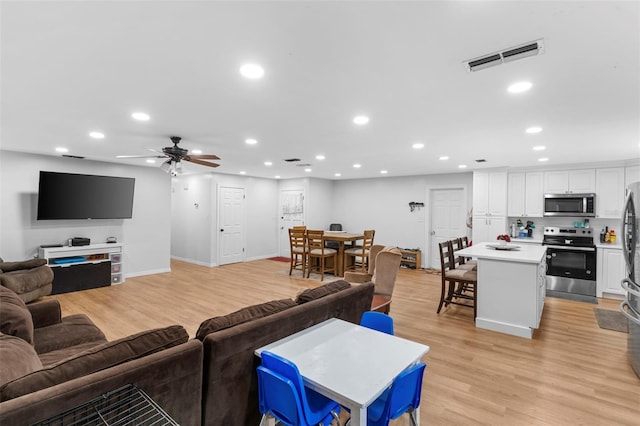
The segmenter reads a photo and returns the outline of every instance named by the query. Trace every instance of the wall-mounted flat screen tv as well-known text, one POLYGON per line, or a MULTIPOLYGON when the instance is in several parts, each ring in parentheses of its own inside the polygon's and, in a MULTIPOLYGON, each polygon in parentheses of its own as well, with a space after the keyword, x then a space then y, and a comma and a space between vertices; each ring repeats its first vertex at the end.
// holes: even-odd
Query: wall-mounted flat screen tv
POLYGON ((37 218, 39 220, 80 219, 121 219, 132 218, 135 178, 130 178, 40 171, 39 184, 37 218))

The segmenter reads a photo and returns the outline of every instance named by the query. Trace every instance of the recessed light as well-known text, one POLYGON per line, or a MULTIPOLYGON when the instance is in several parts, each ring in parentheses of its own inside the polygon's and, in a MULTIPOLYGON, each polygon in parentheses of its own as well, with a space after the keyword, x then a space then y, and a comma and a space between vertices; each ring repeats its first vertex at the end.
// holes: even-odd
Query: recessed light
POLYGON ((355 164, 353 164, 353 168, 361 168, 361 164, 357 163, 355 164))
POLYGON ((438 160, 444 161, 449 159, 449 157, 447 156, 442 156, 438 158, 440 159, 438 160))
POLYGON ((549 158, 539 158, 538 161, 540 162, 544 162, 549 161, 549 158))
POLYGON ((256 64, 244 64, 240 69, 240 73, 245 77, 251 79, 257 79, 261 78, 264 74, 264 69, 260 66, 256 64))
POLYGON ((359 125, 363 125, 368 123, 369 121, 369 117, 365 116, 356 116, 353 120, 354 123, 359 125))
POLYGON ((312 171, 312 169, 310 168, 305 168, 304 171, 307 172, 307 173, 312 171))
POLYGON ((382 174, 386 174, 389 172, 386 170, 381 170, 380 173, 382 174))
POLYGON ((135 112, 131 115, 135 120, 142 121, 147 121, 151 118, 150 117, 147 113, 141 112, 135 112))
POLYGON ((341 177, 341 173, 335 173, 334 176, 337 177, 341 177))
POLYGON ((195 149, 191 150, 191 153, 195 155, 199 155, 202 154, 202 150, 198 149, 195 149))
POLYGON ((535 151, 542 151, 546 149, 546 147, 544 146, 534 146, 533 149, 535 151))
POLYGON ((55 148, 55 150, 56 152, 65 153, 69 151, 67 148, 62 147, 59 147, 55 148))
POLYGON ((414 143, 412 146, 413 149, 420 149, 424 148, 424 144, 420 142, 416 142, 418 143, 414 143))
POLYGON ((257 140, 255 139, 247 139, 246 138, 245 143, 249 145, 253 145, 257 144, 257 140))
POLYGON ((106 136, 103 133, 95 131, 89 133, 89 136, 95 139, 102 139, 106 136))
POLYGON ((273 163, 270 161, 265 161, 264 164, 266 166, 272 166, 273 163))
POLYGON ((146 163, 152 164, 156 163, 156 160, 152 159, 148 159, 147 158, 146 163))
POLYGON ((463 164, 459 165, 458 164, 458 168, 462 169, 467 168, 467 165, 463 164))
POLYGON ((318 155, 317 154, 315 158, 318 160, 324 160, 325 158, 325 156, 321 154, 318 155))
POLYGON ((244 175, 246 175, 246 171, 240 171, 239 174, 244 175))
POLYGON ((513 93, 521 93, 531 89, 532 85, 532 83, 525 81, 521 82, 518 82, 513 84, 508 87, 508 92, 513 93))
POLYGON ((280 179, 280 175, 276 175, 275 178, 276 179, 280 179))
POLYGON ((541 127, 537 126, 533 126, 526 129, 525 132, 529 134, 536 134, 542 132, 543 129, 541 127))

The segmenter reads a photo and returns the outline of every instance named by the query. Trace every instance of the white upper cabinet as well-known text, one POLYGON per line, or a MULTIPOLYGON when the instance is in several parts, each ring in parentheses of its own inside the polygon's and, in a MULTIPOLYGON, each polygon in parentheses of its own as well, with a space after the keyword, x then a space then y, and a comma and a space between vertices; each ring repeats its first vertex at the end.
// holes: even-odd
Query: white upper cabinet
POLYGON ((539 217, 543 216, 543 172, 528 172, 526 173, 510 173, 508 176, 508 216, 539 217))
POLYGON ((506 216, 507 210, 507 172, 474 172, 473 181, 473 214, 480 216, 506 216))
POLYGON ((556 171, 548 171, 544 173, 544 193, 554 194, 573 193, 591 193, 595 192, 595 169, 586 169, 582 170, 556 171))
POLYGON ((596 170, 596 210, 598 218, 610 218, 621 219, 622 213, 624 203, 625 189, 625 172, 623 168, 619 167, 617 168, 604 168, 596 170))
POLYGON ((636 182, 640 182, 640 166, 630 166, 625 168, 625 188, 632 183, 636 182))

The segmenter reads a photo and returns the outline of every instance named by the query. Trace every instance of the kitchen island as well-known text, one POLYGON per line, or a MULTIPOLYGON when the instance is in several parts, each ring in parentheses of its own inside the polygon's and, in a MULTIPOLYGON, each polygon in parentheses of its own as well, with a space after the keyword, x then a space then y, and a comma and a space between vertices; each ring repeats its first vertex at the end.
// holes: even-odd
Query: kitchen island
POLYGON ((507 244, 510 250, 491 248, 497 244, 487 243, 480 243, 455 252, 456 256, 471 257, 477 259, 477 309, 476 326, 482 328, 532 339, 533 330, 538 328, 544 304, 546 289, 546 246, 507 244))

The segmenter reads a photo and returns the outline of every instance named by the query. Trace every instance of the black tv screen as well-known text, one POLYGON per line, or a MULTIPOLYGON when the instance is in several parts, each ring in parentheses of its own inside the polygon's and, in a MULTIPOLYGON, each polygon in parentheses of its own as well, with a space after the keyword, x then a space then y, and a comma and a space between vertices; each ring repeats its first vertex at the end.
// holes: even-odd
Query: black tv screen
POLYGON ((123 219, 132 217, 135 178, 130 178, 64 173, 40 171, 37 216, 37 220, 80 219, 123 219))

